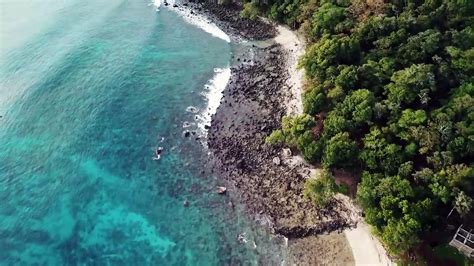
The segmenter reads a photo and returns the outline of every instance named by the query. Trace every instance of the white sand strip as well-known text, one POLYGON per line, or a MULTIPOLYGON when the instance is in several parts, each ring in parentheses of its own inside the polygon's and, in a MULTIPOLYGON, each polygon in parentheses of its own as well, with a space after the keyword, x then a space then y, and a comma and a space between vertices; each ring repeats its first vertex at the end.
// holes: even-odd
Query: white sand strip
POLYGON ((357 228, 344 231, 346 237, 352 250, 354 258, 356 265, 372 266, 385 265, 397 265, 391 261, 382 245, 375 237, 371 235, 369 226, 362 222, 358 222, 357 228))
POLYGON ((276 43, 279 43, 288 54, 288 59, 287 63, 288 71, 290 76, 287 83, 290 89, 290 97, 288 97, 288 109, 287 114, 299 114, 303 113, 302 100, 301 95, 302 91, 303 71, 297 69, 298 58, 303 55, 304 51, 304 45, 303 43, 295 32, 284 26, 280 25, 277 26, 278 34, 274 39, 276 43))

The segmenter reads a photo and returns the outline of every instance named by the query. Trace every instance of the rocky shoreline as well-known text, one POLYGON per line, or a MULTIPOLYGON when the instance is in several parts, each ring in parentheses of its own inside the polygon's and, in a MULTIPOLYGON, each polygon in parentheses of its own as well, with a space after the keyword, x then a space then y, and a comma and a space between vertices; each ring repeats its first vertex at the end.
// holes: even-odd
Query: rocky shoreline
POLYGON ((173 4, 164 3, 166 5, 179 10, 190 10, 189 15, 198 15, 203 16, 211 22, 215 24, 235 41, 239 42, 246 41, 252 41, 267 40, 276 36, 277 32, 274 26, 261 20, 253 20, 241 18, 240 15, 241 6, 237 4, 232 4, 224 6, 218 4, 212 1, 205 1, 189 0, 179 1, 179 0, 173 4))
POLYGON ((344 236, 338 233, 333 239, 340 244, 336 247, 322 248, 323 241, 308 241, 306 237, 312 237, 333 232, 341 232, 346 228, 352 227, 357 223, 354 212, 344 199, 337 198, 326 208, 317 208, 307 199, 303 197, 304 182, 310 171, 302 167, 303 162, 296 160, 289 149, 267 145, 264 140, 273 130, 281 127, 281 118, 289 112, 289 104, 295 90, 291 88, 289 69, 289 62, 296 63, 290 59, 293 54, 273 40, 278 32, 275 26, 261 20, 255 21, 241 18, 239 14, 240 7, 234 5, 227 7, 207 2, 202 4, 188 3, 186 7, 207 17, 239 43, 234 49, 231 71, 232 75, 216 113, 212 117, 211 125, 208 130, 208 146, 213 156, 213 168, 223 186, 227 187, 227 195, 233 200, 244 204, 247 213, 262 225, 266 226, 276 234, 282 235, 289 239, 289 243, 295 243, 300 254, 304 248, 308 255, 297 261, 306 264, 322 264, 331 262, 349 264, 353 263, 353 259, 344 236), (250 42, 253 40, 267 40, 264 42, 250 42), (324 254, 313 249, 325 250, 324 254), (241 40, 251 40, 243 44, 241 40), (341 259, 334 261, 335 256, 341 259))
MULTIPOLYGON (((328 208, 318 209, 308 200, 303 197, 303 185, 306 177, 295 165, 288 163, 289 150, 265 144, 265 138, 275 129, 281 127, 281 118, 288 112, 287 99, 291 97, 288 82, 289 76, 287 62, 290 54, 273 41, 269 41, 264 45, 249 44, 234 52, 231 78, 216 113, 212 117, 212 121, 208 134, 208 146, 213 153, 218 174, 230 189, 247 208, 248 212, 270 226, 277 233, 291 239, 341 230, 354 224, 344 203, 336 198, 328 208)), ((225 7, 210 3, 203 3, 200 8, 223 30, 243 39, 258 40, 266 40, 277 35, 276 27, 261 20, 255 21, 240 18, 238 6, 225 7)))
POLYGON ((272 45, 266 48, 252 47, 253 51, 251 58, 246 58, 244 54, 240 55, 237 61, 241 62, 231 68, 232 77, 224 92, 224 96, 217 111, 213 116, 208 138, 208 144, 215 157, 219 176, 228 182, 238 196, 240 201, 244 203, 251 215, 263 217, 276 233, 291 239, 335 231, 351 226, 351 222, 344 215, 347 211, 343 203, 336 200, 328 208, 318 209, 308 200, 303 197, 303 186, 305 178, 294 166, 287 164, 284 158, 288 156, 288 149, 285 153, 281 147, 275 147, 265 144, 265 138, 275 129, 279 128, 281 119, 286 113, 286 94, 289 89, 286 83, 288 76, 285 65, 286 56, 279 45, 272 45))

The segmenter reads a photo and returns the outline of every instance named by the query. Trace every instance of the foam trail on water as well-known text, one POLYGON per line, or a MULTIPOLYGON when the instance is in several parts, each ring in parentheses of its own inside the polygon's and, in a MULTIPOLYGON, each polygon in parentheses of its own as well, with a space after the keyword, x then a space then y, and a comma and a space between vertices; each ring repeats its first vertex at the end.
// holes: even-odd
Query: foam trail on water
MULTIPOLYGON (((205 17, 191 12, 191 10, 187 8, 177 7, 178 8, 172 7, 175 2, 176 1, 172 0, 167 2, 171 8, 169 9, 177 13, 184 18, 185 21, 200 28, 213 36, 221 39, 229 43, 231 42, 230 37, 223 31, 214 23, 205 17)), ((155 7, 157 2, 162 2, 159 0, 155 0, 155 7)))
POLYGON ((205 125, 210 125, 211 121, 211 116, 216 113, 218 107, 223 96, 223 92, 229 81, 231 77, 231 71, 230 66, 226 68, 215 68, 214 71, 215 73, 212 79, 211 78, 205 86, 205 90, 201 94, 207 98, 207 106, 205 110, 203 110, 200 116, 199 127, 203 130, 205 125))

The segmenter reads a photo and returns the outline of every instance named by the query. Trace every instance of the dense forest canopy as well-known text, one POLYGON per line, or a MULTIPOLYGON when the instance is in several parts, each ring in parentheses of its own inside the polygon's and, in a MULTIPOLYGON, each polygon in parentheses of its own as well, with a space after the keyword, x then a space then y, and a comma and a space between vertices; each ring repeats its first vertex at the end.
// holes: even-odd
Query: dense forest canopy
MULTIPOLYGON (((253 0, 245 4, 243 15, 265 14, 271 18, 300 29, 308 40, 308 47, 300 63, 306 74, 307 85, 303 96, 304 114, 296 117, 284 117, 281 129, 274 132, 267 140, 272 143, 284 143, 300 150, 307 160, 320 163, 327 168, 359 169, 361 180, 358 186, 357 199, 363 207, 366 221, 371 225, 393 254, 400 254, 419 244, 426 235, 444 220, 453 207, 462 218, 471 214, 474 189, 474 0, 394 0, 390 1, 374 0, 253 0)), ((320 186, 323 192, 329 186, 320 186)), ((312 183, 309 188, 319 185, 312 183)))

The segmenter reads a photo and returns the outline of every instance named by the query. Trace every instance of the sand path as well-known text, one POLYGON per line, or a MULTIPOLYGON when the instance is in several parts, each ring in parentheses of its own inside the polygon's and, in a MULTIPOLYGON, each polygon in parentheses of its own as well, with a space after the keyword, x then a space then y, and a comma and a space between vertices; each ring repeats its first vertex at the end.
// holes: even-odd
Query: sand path
POLYGON ((303 43, 298 35, 293 31, 283 26, 279 25, 277 26, 278 34, 274 40, 281 45, 288 53, 288 69, 290 76, 287 83, 290 89, 290 94, 288 98, 288 114, 299 114, 303 113, 302 99, 301 96, 304 72, 300 69, 297 69, 297 62, 299 57, 303 55, 304 51, 304 47, 303 43))

